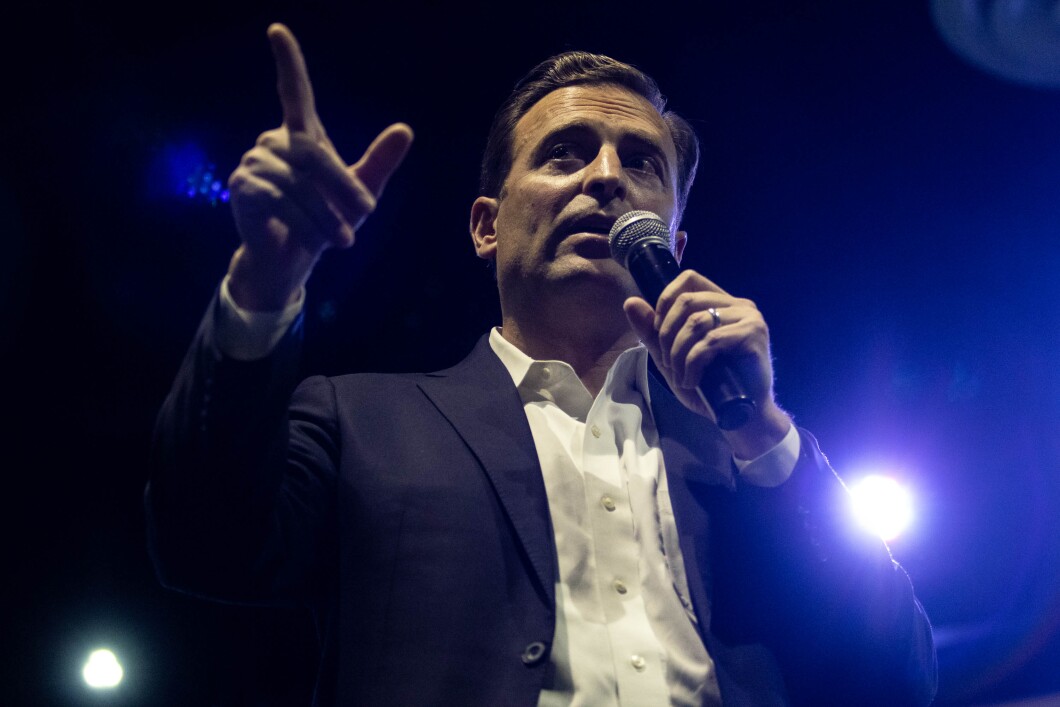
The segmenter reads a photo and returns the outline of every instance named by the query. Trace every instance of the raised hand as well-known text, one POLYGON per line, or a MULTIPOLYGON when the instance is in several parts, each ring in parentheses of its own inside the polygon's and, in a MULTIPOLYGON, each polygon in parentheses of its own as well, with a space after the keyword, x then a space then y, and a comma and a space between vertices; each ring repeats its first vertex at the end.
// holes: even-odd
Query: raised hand
POLYGON ((726 435, 738 457, 750 460, 772 448, 789 431, 790 419, 775 403, 773 397, 773 373, 767 325, 753 301, 732 296, 705 277, 692 270, 685 270, 665 288, 655 309, 640 297, 628 298, 624 307, 633 330, 645 345, 676 396, 692 411, 714 420, 714 413, 700 398, 696 390, 706 368, 721 355, 727 356, 741 374, 741 378, 756 403, 758 414, 748 425, 726 435))
POLYGON ((229 178, 232 209, 242 242, 229 267, 229 290, 239 306, 252 310, 279 310, 295 297, 308 278, 318 258, 328 247, 345 248, 353 244, 356 230, 373 210, 388 180, 406 154, 412 140, 412 130, 401 122, 388 127, 374 140, 358 162, 348 167, 334 148, 316 112, 313 91, 301 50, 293 34, 282 24, 272 24, 268 30, 278 77, 278 92, 283 113, 283 125, 262 134, 229 178))

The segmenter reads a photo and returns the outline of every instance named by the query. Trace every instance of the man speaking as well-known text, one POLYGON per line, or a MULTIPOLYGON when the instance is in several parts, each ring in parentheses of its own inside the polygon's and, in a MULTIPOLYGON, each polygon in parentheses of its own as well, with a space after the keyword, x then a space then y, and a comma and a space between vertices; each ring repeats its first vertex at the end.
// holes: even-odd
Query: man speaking
POLYGON ((909 705, 930 703, 936 686, 931 630, 904 574, 883 543, 849 524, 846 492, 813 441, 774 403, 768 329, 754 302, 731 295, 697 272, 683 271, 650 302, 611 254, 607 236, 621 216, 640 209, 661 220, 672 257, 679 262, 687 237, 678 229, 698 162, 698 142, 688 123, 670 111, 651 77, 605 56, 572 51, 544 61, 520 82, 494 118, 482 164, 480 195, 471 206, 470 229, 475 252, 495 267, 503 321, 454 368, 422 375, 363 374, 296 381, 304 286, 324 250, 349 247, 413 140, 408 125, 391 125, 352 166, 342 161, 315 112, 311 86, 298 44, 286 27, 274 24, 268 31, 276 61, 283 125, 262 135, 231 176, 232 207, 241 241, 158 419, 147 498, 151 552, 166 586, 229 601, 310 606, 321 636, 321 664, 314 702, 323 705, 909 705), (735 376, 750 407, 749 419, 719 427, 706 388, 720 367, 735 376))

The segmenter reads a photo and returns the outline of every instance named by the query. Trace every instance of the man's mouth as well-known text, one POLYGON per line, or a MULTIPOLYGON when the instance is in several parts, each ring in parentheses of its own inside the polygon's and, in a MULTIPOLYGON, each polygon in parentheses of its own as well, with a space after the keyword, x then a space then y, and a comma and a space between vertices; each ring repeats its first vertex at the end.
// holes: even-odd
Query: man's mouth
POLYGON ((576 219, 569 226, 564 229, 568 235, 583 233, 589 234, 593 234, 608 238, 610 230, 616 219, 602 215, 591 215, 576 219))
POLYGON ((573 252, 582 257, 593 259, 606 258, 611 258, 608 233, 588 230, 574 232, 567 237, 573 252))
POLYGON ((594 259, 599 258, 610 258, 609 236, 610 230, 616 219, 602 214, 592 214, 575 219, 568 225, 563 228, 564 240, 567 240, 575 253, 582 257, 594 259))

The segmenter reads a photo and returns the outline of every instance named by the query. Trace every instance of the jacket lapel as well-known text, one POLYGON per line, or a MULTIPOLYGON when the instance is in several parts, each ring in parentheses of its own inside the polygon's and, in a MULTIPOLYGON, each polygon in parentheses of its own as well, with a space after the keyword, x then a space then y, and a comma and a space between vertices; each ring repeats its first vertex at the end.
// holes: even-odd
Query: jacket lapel
POLYGON ((724 704, 764 706, 788 704, 780 671, 773 656, 762 644, 730 644, 716 638, 710 629, 711 621, 712 572, 715 568, 711 562, 709 505, 718 502, 719 498, 735 489, 731 449, 716 426, 684 407, 674 396, 658 374, 652 370, 649 376, 651 405, 659 435, 687 579, 700 634, 714 662, 724 704))
POLYGON ((540 591, 550 607, 555 605, 556 555, 546 492, 533 438, 519 396, 508 372, 489 346, 488 337, 483 337, 468 357, 452 368, 428 375, 420 384, 421 389, 451 424, 477 458, 490 480, 533 569, 540 591))

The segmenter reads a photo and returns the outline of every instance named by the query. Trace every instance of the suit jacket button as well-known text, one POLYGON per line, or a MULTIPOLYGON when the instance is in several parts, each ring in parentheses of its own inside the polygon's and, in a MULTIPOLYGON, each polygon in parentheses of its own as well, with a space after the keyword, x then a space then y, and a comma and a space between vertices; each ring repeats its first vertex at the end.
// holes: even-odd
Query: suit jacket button
POLYGON ((521 659, 524 664, 528 666, 532 666, 540 663, 547 653, 548 647, 546 643, 539 641, 535 641, 527 645, 521 655, 521 659))

